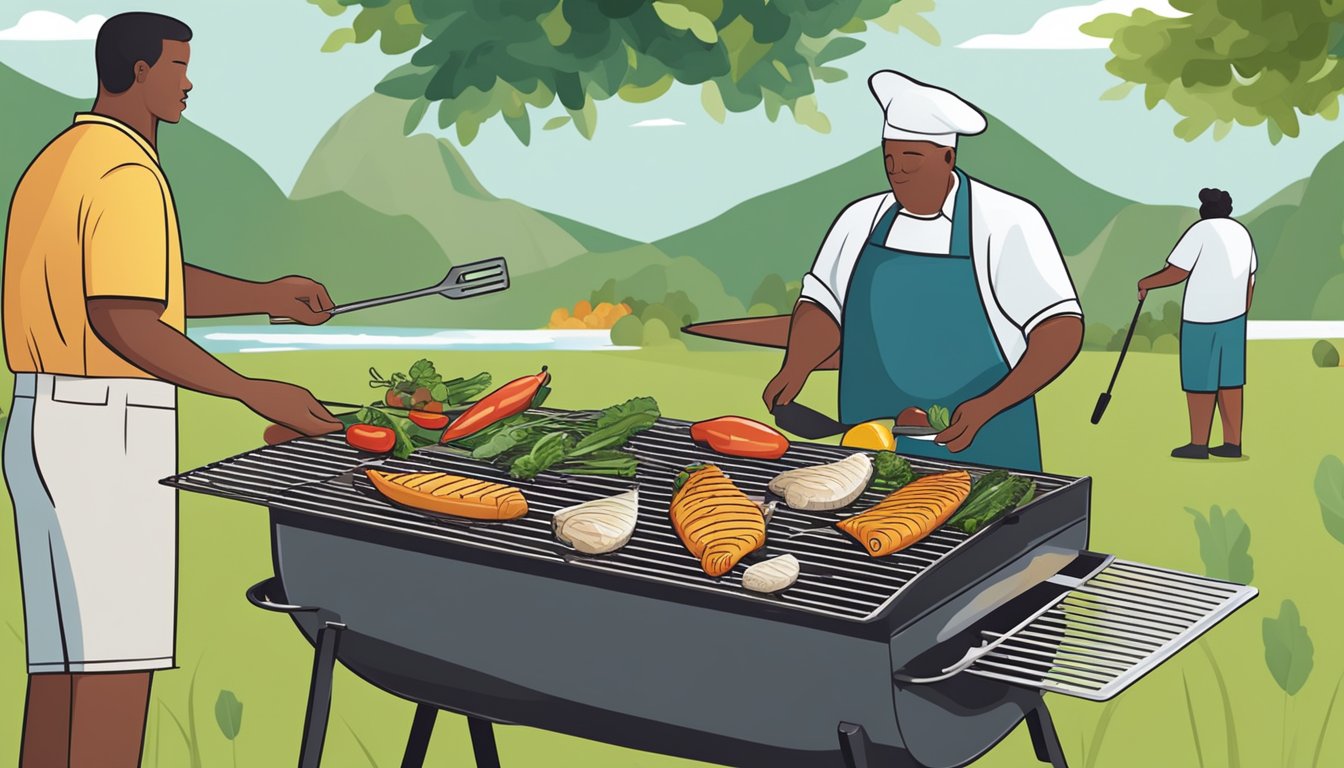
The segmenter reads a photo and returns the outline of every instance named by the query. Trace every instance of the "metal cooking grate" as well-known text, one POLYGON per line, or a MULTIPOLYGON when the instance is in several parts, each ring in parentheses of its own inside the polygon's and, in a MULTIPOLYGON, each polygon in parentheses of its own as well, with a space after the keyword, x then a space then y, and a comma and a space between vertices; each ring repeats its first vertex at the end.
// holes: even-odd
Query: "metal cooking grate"
POLYGON ((1116 560, 1091 579, 1067 592, 1052 606, 1019 628, 1006 633, 981 632, 988 645, 965 670, 972 674, 1096 701, 1111 699, 1258 594, 1254 588, 1132 562, 1116 560))
MULTIPOLYGON (((373 458, 349 448, 339 437, 306 439, 262 449, 183 474, 170 482, 180 488, 270 505, 278 509, 344 520, 519 556, 543 559, 690 588, 724 593, 841 619, 865 621, 880 613, 902 587, 971 537, 950 529, 939 530, 915 546, 889 557, 873 558, 830 524, 855 510, 832 513, 800 512, 779 504, 770 523, 766 549, 745 561, 749 564, 763 556, 793 554, 801 562, 801 577, 793 587, 772 597, 749 592, 740 587, 742 564, 720 580, 707 577, 676 535, 667 514, 676 467, 707 460, 719 465, 748 496, 765 496, 767 483, 782 470, 837 460, 851 453, 852 449, 796 443, 782 460, 772 462, 725 457, 705 451, 689 439, 688 423, 664 420, 631 441, 630 448, 642 461, 635 479, 567 476, 547 472, 531 483, 508 479, 507 469, 426 448, 405 460, 373 458), (363 489, 351 477, 364 467, 377 465, 393 471, 442 471, 519 486, 529 503, 529 515, 517 520, 490 524, 470 524, 399 507, 363 489), (625 491, 636 483, 640 491, 639 522, 630 543, 615 553, 594 557, 579 554, 554 541, 550 519, 559 508, 625 491)), ((1035 474, 1040 496, 1066 486, 1066 479, 1035 474)), ((912 458, 916 471, 931 472, 963 467, 912 458)), ((856 504, 856 509, 877 502, 883 494, 869 491, 856 504)))

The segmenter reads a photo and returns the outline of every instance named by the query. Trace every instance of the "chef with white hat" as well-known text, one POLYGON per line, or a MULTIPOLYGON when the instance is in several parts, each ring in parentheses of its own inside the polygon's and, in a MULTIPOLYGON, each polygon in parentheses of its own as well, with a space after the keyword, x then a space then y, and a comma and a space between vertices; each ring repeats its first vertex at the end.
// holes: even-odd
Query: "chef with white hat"
POLYGON ((793 401, 810 374, 839 350, 840 421, 849 424, 893 416, 910 406, 926 409, 935 404, 954 409, 950 426, 930 442, 901 442, 900 453, 1034 471, 1042 468, 1034 394, 1058 376, 1076 357, 1083 335, 1082 313, 1076 292, 1048 223, 1034 204, 971 178, 956 166, 957 137, 983 133, 987 121, 977 109, 952 93, 889 70, 872 75, 869 85, 883 111, 883 146, 889 190, 854 201, 840 213, 824 240, 792 316, 784 364, 763 394, 768 408, 793 401))

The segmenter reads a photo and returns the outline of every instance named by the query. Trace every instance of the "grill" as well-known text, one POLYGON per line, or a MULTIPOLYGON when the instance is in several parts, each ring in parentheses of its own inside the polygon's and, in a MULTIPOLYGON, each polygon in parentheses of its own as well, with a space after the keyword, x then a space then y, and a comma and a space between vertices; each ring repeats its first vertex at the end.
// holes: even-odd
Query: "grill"
MULTIPOLYGON (((681 544, 668 519, 672 480, 682 465, 715 462, 749 495, 766 497, 766 483, 782 470, 841 459, 853 449, 796 443, 779 462, 733 459, 708 453, 690 441, 686 422, 663 419, 628 445, 641 461, 636 479, 542 475, 532 482, 511 481, 502 469, 431 447, 402 460, 368 457, 333 436, 300 440, 235 456, 164 481, 182 489, 264 505, 270 509, 275 575, 249 590, 250 601, 289 614, 315 648, 316 658, 299 766, 316 766, 320 758, 335 660, 378 687, 419 704, 403 766, 420 765, 438 709, 468 715, 478 766, 498 766, 490 723, 521 724, 692 759, 741 766, 960 766, 977 758, 1025 720, 1039 759, 1065 765, 1041 692, 1104 700, 1120 692, 1255 595, 1251 588, 1120 560, 1087 550, 1090 480, 1033 473, 1039 493, 1030 504, 971 535, 943 529, 896 555, 875 559, 830 524, 851 512, 814 513, 776 506, 765 547, 721 580, 708 578, 681 544), (398 507, 377 496, 360 470, 374 464, 397 471, 441 471, 516 485, 529 500, 528 516, 504 523, 466 523, 398 507), (554 541, 550 519, 557 509, 630 489, 640 487, 639 521, 630 543, 610 555, 583 556, 554 541), (746 564, 789 553, 802 563, 798 583, 776 596, 747 592, 739 580, 746 564)), ((964 469, 977 476, 993 468, 909 459, 918 473, 964 469)), ((870 491, 857 504, 875 503, 882 495, 870 491)))

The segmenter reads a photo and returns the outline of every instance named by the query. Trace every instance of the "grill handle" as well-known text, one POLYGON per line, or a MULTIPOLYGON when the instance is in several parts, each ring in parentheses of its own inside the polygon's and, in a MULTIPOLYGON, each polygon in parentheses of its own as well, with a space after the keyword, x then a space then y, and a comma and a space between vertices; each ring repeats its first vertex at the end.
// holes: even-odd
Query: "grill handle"
POLYGON ((256 606, 265 610, 292 615, 298 613, 314 613, 323 624, 334 625, 344 628, 339 616, 332 612, 321 608, 290 604, 273 601, 270 596, 275 594, 284 595, 283 588, 280 584, 278 577, 271 577, 255 584, 246 591, 246 596, 249 602, 256 606))

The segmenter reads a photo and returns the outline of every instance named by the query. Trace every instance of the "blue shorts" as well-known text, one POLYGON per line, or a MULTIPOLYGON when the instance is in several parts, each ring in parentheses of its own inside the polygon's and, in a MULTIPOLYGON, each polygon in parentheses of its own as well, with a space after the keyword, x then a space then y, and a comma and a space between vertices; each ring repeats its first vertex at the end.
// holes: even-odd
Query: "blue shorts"
POLYGON ((1180 344, 1180 362, 1182 389, 1187 392, 1213 393, 1223 389, 1244 387, 1245 378, 1246 315, 1215 323, 1182 322, 1180 344))

